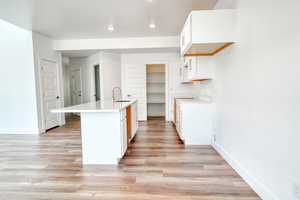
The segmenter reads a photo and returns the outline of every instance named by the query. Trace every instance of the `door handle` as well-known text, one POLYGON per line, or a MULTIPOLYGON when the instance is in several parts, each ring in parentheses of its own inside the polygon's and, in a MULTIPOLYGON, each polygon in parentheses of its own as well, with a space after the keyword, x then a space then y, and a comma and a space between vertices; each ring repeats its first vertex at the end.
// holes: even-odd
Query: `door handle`
POLYGON ((56 99, 59 99, 61 97, 57 96, 56 99))

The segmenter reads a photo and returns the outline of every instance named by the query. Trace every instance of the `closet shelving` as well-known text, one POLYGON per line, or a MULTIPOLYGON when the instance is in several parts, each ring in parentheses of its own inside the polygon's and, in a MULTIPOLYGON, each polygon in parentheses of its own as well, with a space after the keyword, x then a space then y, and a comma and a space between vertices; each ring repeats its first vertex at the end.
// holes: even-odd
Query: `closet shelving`
POLYGON ((166 93, 162 92, 148 92, 148 94, 157 95, 164 95, 166 93))
POLYGON ((148 117, 160 117, 165 116, 165 65, 157 64, 155 65, 147 65, 147 105, 148 117))

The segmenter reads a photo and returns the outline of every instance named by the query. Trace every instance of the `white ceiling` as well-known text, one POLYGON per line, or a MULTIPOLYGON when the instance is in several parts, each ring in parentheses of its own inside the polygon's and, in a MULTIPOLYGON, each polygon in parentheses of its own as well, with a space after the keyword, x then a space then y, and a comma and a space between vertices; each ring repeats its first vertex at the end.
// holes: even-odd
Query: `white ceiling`
POLYGON ((217 0, 0 0, 0 18, 27 29, 33 30, 56 39, 73 39, 96 38, 127 37, 169 36, 173 36, 178 35, 188 14, 191 10, 206 9, 212 9, 217 0), (112 33, 107 30, 108 24, 113 24, 115 29, 112 33), (157 28, 152 30, 148 27, 151 22, 155 23, 157 28))

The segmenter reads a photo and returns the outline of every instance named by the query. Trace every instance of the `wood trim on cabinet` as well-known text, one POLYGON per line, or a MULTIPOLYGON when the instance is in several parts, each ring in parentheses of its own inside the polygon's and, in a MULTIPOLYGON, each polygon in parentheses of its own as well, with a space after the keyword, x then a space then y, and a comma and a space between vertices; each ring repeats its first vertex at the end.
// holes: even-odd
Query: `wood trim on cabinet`
POLYGON ((226 43, 214 51, 210 53, 198 53, 198 54, 196 53, 184 54, 185 57, 200 56, 213 56, 226 48, 232 45, 233 44, 235 43, 233 42, 230 42, 226 43))
POLYGON ((127 133, 127 138, 128 144, 132 136, 132 107, 130 106, 129 105, 126 109, 126 117, 127 133))
POLYGON ((218 53, 228 47, 232 45, 233 44, 235 43, 233 42, 228 42, 230 43, 225 43, 224 45, 213 52, 212 51, 212 55, 214 55, 218 53))
POLYGON ((193 84, 193 81, 189 81, 187 82, 181 82, 181 84, 193 84))
POLYGON ((191 81, 194 82, 199 82, 211 80, 213 79, 195 79, 191 81))
POLYGON ((186 54, 183 56, 188 57, 201 56, 213 56, 213 54, 211 53, 189 53, 191 54, 186 54))

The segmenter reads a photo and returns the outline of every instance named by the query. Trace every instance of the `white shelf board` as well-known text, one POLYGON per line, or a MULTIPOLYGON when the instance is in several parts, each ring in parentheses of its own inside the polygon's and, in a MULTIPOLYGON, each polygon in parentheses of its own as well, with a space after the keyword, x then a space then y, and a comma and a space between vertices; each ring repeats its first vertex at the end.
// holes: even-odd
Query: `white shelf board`
POLYGON ((147 84, 165 84, 165 82, 147 82, 147 84))
POLYGON ((163 92, 147 92, 147 94, 154 95, 165 95, 165 93, 163 92))

